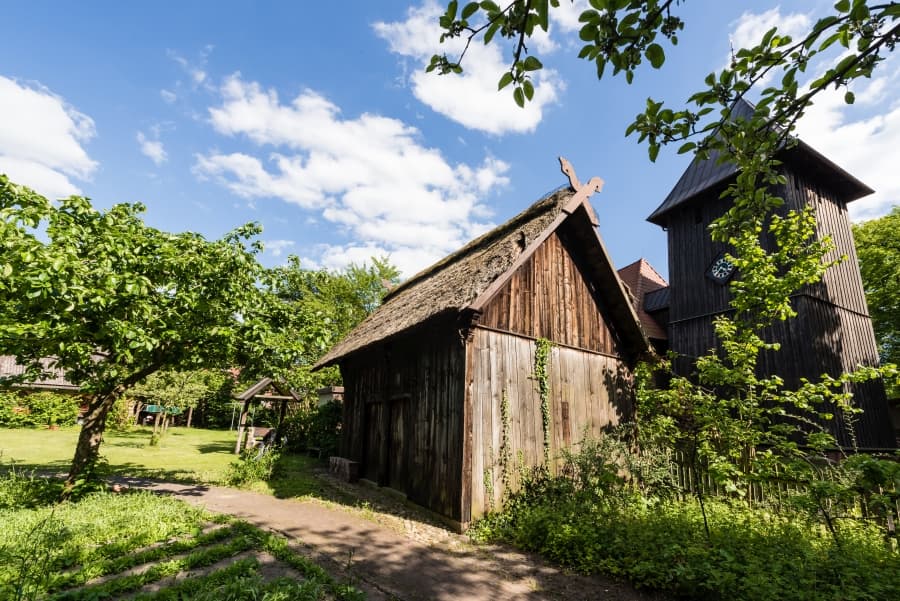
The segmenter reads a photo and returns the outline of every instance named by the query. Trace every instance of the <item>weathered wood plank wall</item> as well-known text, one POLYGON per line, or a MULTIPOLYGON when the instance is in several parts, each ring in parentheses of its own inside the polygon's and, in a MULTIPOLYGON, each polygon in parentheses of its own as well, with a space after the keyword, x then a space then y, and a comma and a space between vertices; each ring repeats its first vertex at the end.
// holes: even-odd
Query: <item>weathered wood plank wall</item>
MULTIPOLYGON (((519 483, 519 468, 542 465, 544 461, 544 431, 538 383, 533 377, 535 341, 530 338, 476 327, 471 345, 474 372, 471 380, 473 465, 471 515, 473 519, 501 503, 505 491, 504 479, 514 491, 519 483), (503 439, 504 423, 501 408, 505 395, 509 409, 507 422, 508 438, 503 439), (509 461, 504 467, 502 459, 505 455, 509 461)), ((620 360, 604 355, 556 345, 550 353, 550 454, 552 465, 557 466, 562 449, 575 446, 587 436, 598 437, 607 426, 631 419, 634 411, 630 372, 620 360)))
POLYGON ((537 250, 532 257, 513 274, 508 284, 485 308, 479 324, 502 330, 516 332, 535 338, 545 338, 569 346, 618 355, 618 345, 613 331, 598 308, 597 303, 589 284, 565 243, 555 232, 537 250))
POLYGON ((405 493, 410 500, 459 521, 461 517, 463 405, 465 351, 457 331, 446 323, 421 328, 376 350, 348 358, 340 364, 345 386, 345 399, 342 455, 361 463, 364 477, 405 493))
MULTIPOLYGON (((779 341, 783 347, 776 353, 766 353, 760 360, 759 373, 781 375, 789 386, 796 386, 802 376, 812 380, 824 373, 836 374, 859 366, 877 363, 877 349, 858 269, 846 205, 834 192, 810 175, 788 167, 785 172, 787 181, 774 192, 786 200, 784 210, 812 206, 816 213, 818 237, 831 236, 836 248, 825 259, 830 260, 846 254, 847 260, 828 269, 821 282, 803 288, 794 295, 793 304, 798 317, 772 327, 763 334, 767 341, 779 341)), ((670 337, 672 350, 687 358, 678 364, 682 371, 690 369, 690 360, 704 354, 715 345, 712 324, 713 316, 727 311, 730 294, 727 286, 720 286, 705 276, 706 267, 727 247, 709 239, 708 224, 726 210, 727 201, 718 199, 719 189, 706 191, 696 204, 672 215, 668 227, 670 280, 671 284, 670 337)), ((878 382, 851 388, 865 413, 852 419, 853 427, 849 428, 840 415, 829 427, 842 446, 891 447, 893 441, 883 387, 878 382)))

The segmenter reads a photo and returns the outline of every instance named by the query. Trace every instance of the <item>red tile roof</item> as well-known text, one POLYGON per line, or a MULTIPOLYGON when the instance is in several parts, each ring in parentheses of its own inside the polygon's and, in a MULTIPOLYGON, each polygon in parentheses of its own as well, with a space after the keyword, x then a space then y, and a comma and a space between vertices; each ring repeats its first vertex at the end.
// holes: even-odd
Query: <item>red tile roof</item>
POLYGON ((633 298, 633 304, 645 333, 650 339, 664 340, 668 338, 666 330, 650 315, 644 309, 644 296, 648 293, 668 286, 666 281, 652 266, 649 262, 642 258, 618 270, 619 277, 626 285, 633 298))

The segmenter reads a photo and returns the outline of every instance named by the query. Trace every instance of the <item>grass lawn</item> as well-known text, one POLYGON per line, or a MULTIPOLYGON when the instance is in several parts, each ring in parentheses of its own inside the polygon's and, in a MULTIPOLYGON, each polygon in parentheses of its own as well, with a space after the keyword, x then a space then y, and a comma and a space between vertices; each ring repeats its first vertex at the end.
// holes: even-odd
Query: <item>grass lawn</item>
MULTIPOLYGON (((123 476, 146 477, 172 481, 223 484, 229 465, 237 459, 233 452, 236 435, 235 431, 226 431, 171 427, 156 447, 149 444, 152 429, 148 427, 137 427, 127 432, 106 431, 100 454, 108 462, 108 471, 123 476)), ((18 470, 67 473, 73 455, 79 427, 54 430, 40 428, 0 429, 0 468, 14 464, 18 470)), ((322 465, 315 459, 304 455, 282 454, 278 460, 274 477, 268 481, 255 481, 245 488, 283 498, 313 497, 347 503, 351 501, 325 486, 313 473, 314 468, 322 465)))
POLYGON ((240 599, 317 601, 323 599, 351 601, 365 599, 363 594, 348 584, 336 582, 326 571, 292 549, 287 539, 230 518, 213 515, 175 499, 144 492, 122 494, 96 493, 72 503, 54 504, 60 485, 52 480, 9 474, 0 477, 0 536, 0 599, 41 599, 59 601, 93 601, 111 598, 130 598, 145 601, 223 601, 240 599))
MULTIPOLYGON (((152 429, 148 427, 137 427, 127 432, 106 431, 100 454, 107 460, 110 470, 121 475, 151 477, 170 480, 213 483, 221 481, 228 466, 236 458, 232 453, 236 437, 236 432, 191 428, 171 427, 156 447, 149 445, 152 429)), ((0 429, 0 464, 7 465, 12 461, 18 467, 30 470, 66 472, 72 459, 79 431, 78 426, 56 430, 23 428, 17 429, 0 429)))

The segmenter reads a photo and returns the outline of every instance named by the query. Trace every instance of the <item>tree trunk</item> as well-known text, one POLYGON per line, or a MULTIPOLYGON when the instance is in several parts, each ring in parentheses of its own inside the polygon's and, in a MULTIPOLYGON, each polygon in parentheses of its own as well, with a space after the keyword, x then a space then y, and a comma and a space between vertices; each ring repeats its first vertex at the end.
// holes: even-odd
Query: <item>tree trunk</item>
POLYGON ((106 418, 116 399, 115 393, 110 394, 99 394, 92 397, 88 404, 88 408, 84 415, 82 428, 80 432, 74 456, 62 495, 64 500, 70 496, 77 480, 88 467, 99 458, 99 449, 106 424, 106 418))
POLYGON ((188 407, 188 412, 186 422, 186 427, 189 428, 191 427, 192 417, 193 407, 188 407))
POLYGON ((138 422, 140 415, 142 408, 143 410, 144 404, 140 401, 136 401, 134 407, 134 411, 132 417, 132 425, 139 425, 138 422))
POLYGON ((160 422, 161 413, 157 412, 155 415, 154 419, 153 434, 157 434, 160 422))

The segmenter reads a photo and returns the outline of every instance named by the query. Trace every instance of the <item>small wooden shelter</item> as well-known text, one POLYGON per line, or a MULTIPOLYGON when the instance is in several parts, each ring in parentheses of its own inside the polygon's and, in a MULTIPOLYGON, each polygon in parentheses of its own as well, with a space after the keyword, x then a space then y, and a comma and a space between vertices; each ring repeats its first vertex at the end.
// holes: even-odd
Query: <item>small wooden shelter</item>
POLYGON ((318 362, 317 367, 339 364, 345 387, 341 454, 360 464, 362 477, 405 493, 408 498, 452 520, 460 529, 502 500, 506 487, 516 487, 518 468, 540 465, 589 435, 599 435, 605 427, 633 418, 631 366, 650 346, 597 230, 597 220, 587 197, 603 185, 597 178, 582 186, 563 160, 571 184, 546 196, 515 217, 401 284, 386 296, 382 305, 318 362), (545 382, 550 392, 542 398, 535 364, 539 338, 553 342, 545 382))
POLYGON ((235 400, 243 403, 238 424, 237 437, 234 453, 239 454, 247 431, 246 424, 251 404, 255 402, 265 402, 280 403, 279 421, 278 426, 282 426, 287 410, 287 404, 291 402, 300 402, 301 398, 288 386, 268 377, 264 377, 242 392, 233 396, 235 400))

